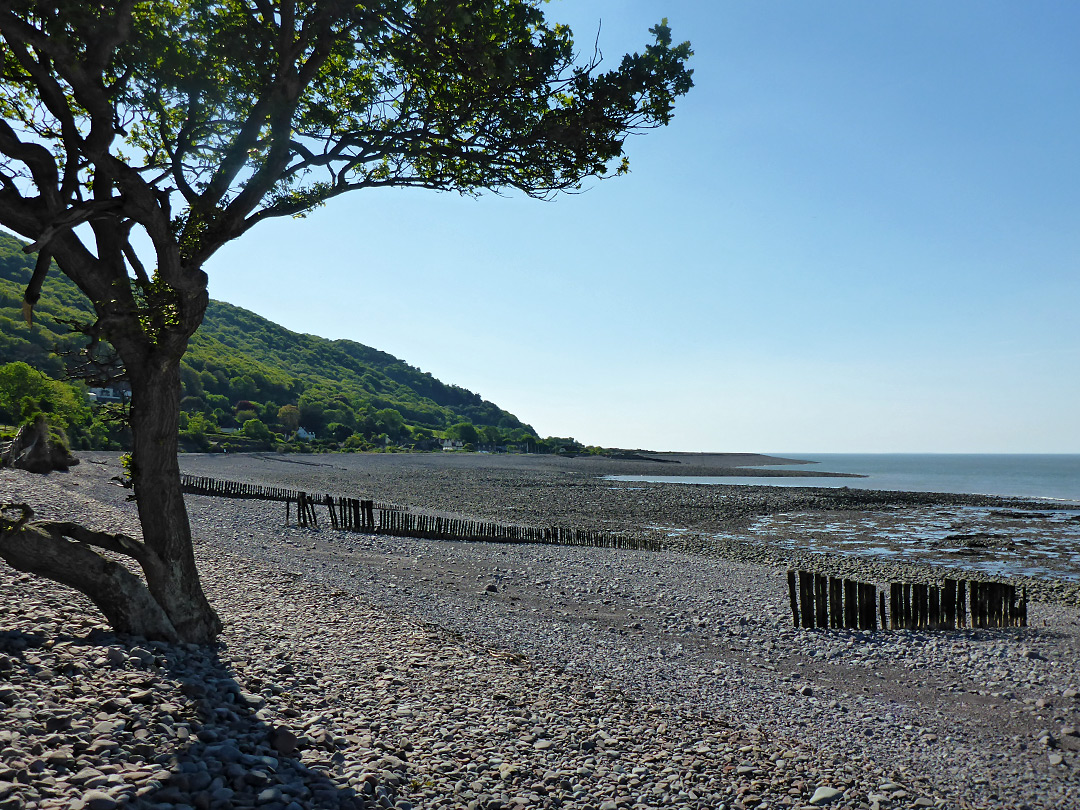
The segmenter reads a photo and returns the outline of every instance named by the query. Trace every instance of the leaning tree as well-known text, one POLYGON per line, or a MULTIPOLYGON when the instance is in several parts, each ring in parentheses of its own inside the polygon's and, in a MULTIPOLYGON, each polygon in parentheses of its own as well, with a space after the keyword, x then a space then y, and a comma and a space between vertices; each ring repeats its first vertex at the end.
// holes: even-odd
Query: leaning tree
POLYGON ((0 225, 28 239, 39 258, 23 304, 28 320, 50 267, 68 276, 93 303, 95 320, 82 326, 92 346, 111 346, 131 387, 132 479, 143 536, 139 539, 68 523, 36 522, 25 504, 7 505, 0 526, 0 556, 13 566, 72 586, 90 596, 117 630, 165 639, 203 642, 215 638, 222 626, 199 584, 177 458, 181 358, 209 303, 204 263, 222 246, 267 219, 301 215, 345 192, 383 187, 416 187, 473 194, 486 190, 516 190, 541 199, 579 188, 584 181, 626 172, 623 143, 628 134, 669 123, 675 98, 690 90, 689 43, 674 46, 666 20, 650 30, 656 41, 603 72, 597 52, 576 55, 569 28, 545 20, 538 0, 191 0, 4 1, 0 10, 0 225), (145 580, 115 561, 117 554, 137 563, 145 580))

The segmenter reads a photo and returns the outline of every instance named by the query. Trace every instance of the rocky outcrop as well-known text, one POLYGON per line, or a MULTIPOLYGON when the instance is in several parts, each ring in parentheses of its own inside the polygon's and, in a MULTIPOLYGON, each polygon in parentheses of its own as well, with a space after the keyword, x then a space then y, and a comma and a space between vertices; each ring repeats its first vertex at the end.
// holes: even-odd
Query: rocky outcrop
POLYGON ((41 414, 34 421, 20 428, 14 440, 4 447, 0 456, 0 466, 9 466, 35 473, 46 473, 58 470, 65 470, 79 462, 62 443, 53 439, 47 419, 41 414))

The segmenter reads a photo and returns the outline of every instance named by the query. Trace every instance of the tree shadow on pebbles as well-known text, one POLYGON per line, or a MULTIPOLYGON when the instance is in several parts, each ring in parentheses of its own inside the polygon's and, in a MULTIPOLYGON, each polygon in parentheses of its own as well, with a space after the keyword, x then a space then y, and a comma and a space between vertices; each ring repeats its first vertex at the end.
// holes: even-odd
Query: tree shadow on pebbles
POLYGON ((349 786, 339 770, 345 759, 337 747, 346 741, 289 723, 266 707, 264 696, 246 691, 220 657, 221 647, 165 644, 107 633, 94 619, 67 604, 46 605, 33 598, 37 582, 22 587, 16 596, 9 587, 0 588, 0 749, 0 810, 31 808, 71 808, 75 810, 111 810, 118 807, 211 810, 252 806, 265 810, 394 807, 394 790, 371 774, 349 786))

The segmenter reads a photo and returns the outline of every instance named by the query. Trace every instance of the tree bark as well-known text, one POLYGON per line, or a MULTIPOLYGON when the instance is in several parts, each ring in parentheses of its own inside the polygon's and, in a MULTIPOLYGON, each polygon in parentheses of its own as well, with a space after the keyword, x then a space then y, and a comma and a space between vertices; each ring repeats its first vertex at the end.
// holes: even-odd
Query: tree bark
POLYGON ((179 358, 152 356, 148 362, 135 363, 125 358, 132 388, 131 421, 133 439, 132 462, 133 486, 143 533, 143 543, 151 553, 141 562, 150 592, 168 617, 181 640, 196 643, 210 642, 221 632, 221 621, 203 594, 194 557, 190 524, 182 492, 178 459, 178 438, 180 389, 179 358))
POLYGON ((171 641, 183 640, 179 633, 141 579, 122 565, 95 552, 89 545, 98 545, 125 554, 139 553, 139 543, 114 535, 102 535, 71 525, 26 522, 33 513, 26 505, 13 505, 22 510, 22 520, 11 521, 0 516, 0 557, 16 569, 45 577, 72 587, 87 595, 102 612, 115 631, 171 641), (64 537, 65 529, 78 536, 80 540, 69 540, 64 537))

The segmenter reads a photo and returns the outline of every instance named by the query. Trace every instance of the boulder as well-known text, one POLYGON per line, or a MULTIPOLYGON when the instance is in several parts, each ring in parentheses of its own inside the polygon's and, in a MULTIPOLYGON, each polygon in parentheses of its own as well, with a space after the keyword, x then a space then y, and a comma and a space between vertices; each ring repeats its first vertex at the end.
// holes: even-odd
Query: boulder
POLYGON ((35 473, 46 473, 58 470, 65 470, 78 463, 78 459, 73 456, 62 443, 53 440, 47 419, 41 414, 34 421, 23 426, 16 435, 15 439, 4 448, 0 460, 3 466, 9 466, 35 473))

